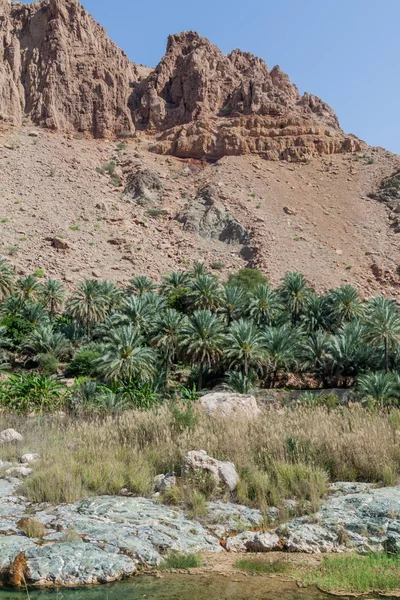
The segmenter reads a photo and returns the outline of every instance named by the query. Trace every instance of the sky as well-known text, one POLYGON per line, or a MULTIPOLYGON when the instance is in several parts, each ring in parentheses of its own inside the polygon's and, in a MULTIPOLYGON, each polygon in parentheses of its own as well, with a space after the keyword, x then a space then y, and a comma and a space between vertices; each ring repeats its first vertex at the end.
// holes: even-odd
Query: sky
POLYGON ((133 62, 155 66, 163 55, 168 35, 185 30, 195 30, 218 46, 226 53, 236 48, 250 52, 263 58, 271 69, 276 63, 287 73, 302 93, 306 91, 317 95, 334 108, 345 131, 356 135, 372 145, 381 146, 400 154, 400 37, 399 33, 400 13, 400 0, 204 0, 200 3, 192 0, 157 0, 138 2, 134 0, 81 0, 82 5, 107 29, 109 35, 128 55, 133 62))

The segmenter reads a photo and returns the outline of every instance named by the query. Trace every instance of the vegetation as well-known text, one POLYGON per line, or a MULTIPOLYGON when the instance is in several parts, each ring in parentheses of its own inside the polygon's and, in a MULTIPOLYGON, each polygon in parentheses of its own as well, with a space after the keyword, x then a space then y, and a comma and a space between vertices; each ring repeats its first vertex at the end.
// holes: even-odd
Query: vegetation
POLYGON ((398 589, 400 577, 400 557, 396 555, 391 555, 384 553, 374 553, 366 556, 362 556, 355 554, 349 554, 326 557, 319 566, 305 576, 305 583, 315 585, 328 592, 359 594, 371 592, 389 592, 398 589))
POLYGON ((235 568, 239 570, 244 571, 255 574, 268 574, 283 573, 287 572, 288 568, 287 563, 281 560, 276 560, 272 561, 268 558, 250 557, 252 558, 240 558, 235 561, 235 568))
POLYGON ((166 570, 175 569, 185 570, 193 568, 200 567, 202 563, 201 557, 199 554, 195 554, 191 553, 187 554, 176 552, 171 552, 167 558, 164 561, 159 568, 162 570, 166 570))

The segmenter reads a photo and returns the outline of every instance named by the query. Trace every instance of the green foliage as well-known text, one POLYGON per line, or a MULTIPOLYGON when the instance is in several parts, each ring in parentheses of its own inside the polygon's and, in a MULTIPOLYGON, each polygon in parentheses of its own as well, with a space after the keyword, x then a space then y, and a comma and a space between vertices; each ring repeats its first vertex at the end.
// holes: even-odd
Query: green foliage
POLYGON ((46 410, 53 410, 60 407, 67 398, 67 392, 59 382, 43 374, 22 373, 18 375, 13 375, 6 381, 0 383, 0 401, 1 405, 9 409, 13 409, 18 413, 24 413, 34 411, 42 412, 46 410))
POLYGON ((255 558, 240 558, 236 560, 234 565, 236 569, 254 574, 269 574, 284 573, 288 571, 288 564, 281 560, 272 560, 265 558, 255 558))
POLYGON ((202 563, 201 557, 199 554, 187 553, 171 552, 168 556, 163 562, 159 568, 162 570, 166 570, 177 569, 182 570, 200 567, 202 563))
POLYGON ((228 286, 236 286, 241 288, 247 291, 251 291, 258 285, 267 285, 268 281, 266 277, 257 269, 244 268, 239 270, 237 274, 230 274, 228 278, 228 286))
POLYGON ((400 576, 400 556, 383 553, 372 553, 365 556, 351 553, 347 554, 325 557, 323 561, 304 577, 304 583, 311 585, 316 585, 323 590, 332 593, 342 593, 357 594, 390 592, 398 589, 400 576))
POLYGON ((88 347, 83 347, 73 357, 66 370, 66 377, 92 377, 96 375, 96 368, 94 364, 96 360, 100 357, 100 352, 94 348, 88 347))

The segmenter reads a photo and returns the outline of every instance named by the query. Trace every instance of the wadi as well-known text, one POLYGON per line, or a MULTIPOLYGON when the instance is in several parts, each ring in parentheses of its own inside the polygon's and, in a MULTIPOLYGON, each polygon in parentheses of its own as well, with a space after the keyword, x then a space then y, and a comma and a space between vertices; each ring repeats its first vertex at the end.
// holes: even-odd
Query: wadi
POLYGON ((155 69, 131 62, 77 0, 42 0, 29 4, 0 0, 0 582, 0 598, 56 598, 61 587, 66 598, 105 598, 92 584, 106 584, 107 597, 128 598, 136 585, 149 598, 216 598, 227 592, 227 581, 238 583, 230 598, 273 598, 279 590, 289 598, 324 598, 324 592, 346 594, 399 593, 400 584, 400 241, 400 156, 344 132, 333 109, 312 93, 301 94, 285 73, 247 52, 236 50, 227 55, 194 31, 169 35, 165 54, 155 69))

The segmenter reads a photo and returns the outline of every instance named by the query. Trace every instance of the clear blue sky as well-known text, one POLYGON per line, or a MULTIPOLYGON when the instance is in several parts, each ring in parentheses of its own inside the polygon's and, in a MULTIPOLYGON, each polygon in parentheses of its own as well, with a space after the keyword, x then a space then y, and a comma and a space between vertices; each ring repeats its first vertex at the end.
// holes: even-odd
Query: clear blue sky
POLYGON ((263 58, 271 68, 276 63, 287 73, 302 92, 307 91, 319 96, 334 108, 345 131, 354 133, 372 145, 383 146, 394 152, 400 153, 400 0, 204 0, 197 2, 190 0, 155 0, 138 2, 134 0, 81 0, 86 9, 106 28, 111 38, 122 48, 134 62, 155 66, 164 52, 168 34, 193 29, 209 39, 226 53, 236 48, 251 52, 263 58))

